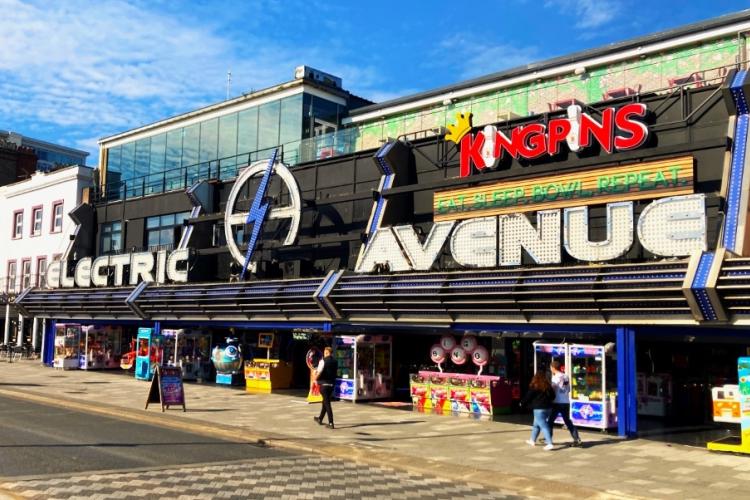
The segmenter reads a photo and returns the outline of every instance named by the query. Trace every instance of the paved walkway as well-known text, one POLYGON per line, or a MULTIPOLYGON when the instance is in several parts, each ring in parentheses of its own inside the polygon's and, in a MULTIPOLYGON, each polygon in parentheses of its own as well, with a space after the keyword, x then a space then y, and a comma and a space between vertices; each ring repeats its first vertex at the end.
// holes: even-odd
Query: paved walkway
POLYGON ((29 361, 11 364, 0 362, 0 394, 27 398, 137 421, 156 422, 166 426, 243 440, 254 439, 275 446, 303 451, 314 451, 338 458, 479 484, 528 496, 551 498, 639 497, 644 498, 747 498, 750 475, 750 457, 714 453, 701 449, 644 440, 622 440, 596 432, 582 432, 586 445, 583 449, 565 447, 570 437, 558 429, 559 447, 551 453, 525 445, 530 426, 423 414, 386 408, 380 406, 339 402, 334 404, 337 428, 333 430, 318 426, 312 419, 320 407, 307 404, 303 398, 287 394, 252 395, 240 390, 211 385, 185 384, 188 412, 172 409, 162 415, 157 404, 143 411, 149 384, 120 374, 106 372, 58 371, 29 361))

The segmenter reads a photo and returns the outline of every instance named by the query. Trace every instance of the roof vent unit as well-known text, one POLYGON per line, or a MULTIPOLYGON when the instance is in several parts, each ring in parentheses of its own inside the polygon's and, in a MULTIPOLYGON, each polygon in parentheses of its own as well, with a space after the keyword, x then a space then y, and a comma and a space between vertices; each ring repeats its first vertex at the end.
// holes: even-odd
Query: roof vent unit
POLYGON ((295 79, 300 79, 304 78, 321 84, 330 86, 341 89, 342 87, 342 79, 333 75, 324 72, 308 66, 303 65, 295 68, 295 72, 294 75, 295 79))

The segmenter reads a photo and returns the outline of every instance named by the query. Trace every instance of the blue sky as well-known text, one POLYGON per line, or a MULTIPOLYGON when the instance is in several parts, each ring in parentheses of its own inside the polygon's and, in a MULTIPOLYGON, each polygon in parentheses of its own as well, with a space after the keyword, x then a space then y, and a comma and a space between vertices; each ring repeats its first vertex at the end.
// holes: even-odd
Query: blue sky
POLYGON ((303 63, 340 76, 348 90, 376 102, 442 86, 485 74, 715 17, 750 7, 746 1, 649 1, 646 13, 640 0, 517 0, 474 2, 432 0, 428 2, 389 1, 365 2, 276 0, 262 1, 95 1, 63 0, 59 2, 0 0, 0 128, 92 152, 89 164, 96 164, 100 138, 225 99, 227 69, 232 71, 231 97, 293 79, 294 67, 303 63))

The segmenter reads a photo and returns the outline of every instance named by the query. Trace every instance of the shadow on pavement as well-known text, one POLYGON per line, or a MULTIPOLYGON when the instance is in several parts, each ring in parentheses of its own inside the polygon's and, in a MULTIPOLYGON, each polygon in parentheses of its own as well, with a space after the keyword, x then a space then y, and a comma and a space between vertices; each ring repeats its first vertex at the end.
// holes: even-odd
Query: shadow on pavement
MULTIPOLYGON (((212 446, 218 445, 216 441, 196 441, 194 442, 180 442, 158 443, 111 443, 107 442, 97 443, 78 443, 44 444, 18 444, 0 445, 0 449, 27 448, 124 448, 149 447, 162 447, 166 446, 170 447, 179 446, 203 446, 207 445, 212 446)), ((219 443, 223 446, 250 446, 256 448, 263 448, 256 442, 230 442, 228 441, 219 443)))
POLYGON ((399 425, 408 424, 423 423, 426 421, 422 420, 409 420, 407 421, 400 421, 392 422, 394 421, 380 422, 372 422, 356 424, 346 425, 340 425, 336 427, 340 429, 351 428, 356 428, 370 426, 376 426, 399 425))

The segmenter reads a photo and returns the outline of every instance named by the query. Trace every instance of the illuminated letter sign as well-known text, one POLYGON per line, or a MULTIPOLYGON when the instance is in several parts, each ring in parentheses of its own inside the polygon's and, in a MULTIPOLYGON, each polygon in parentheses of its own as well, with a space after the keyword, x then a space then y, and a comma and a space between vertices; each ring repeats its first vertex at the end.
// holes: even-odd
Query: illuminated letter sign
POLYGON ((125 284, 135 285, 140 281, 164 283, 166 278, 173 282, 188 282, 188 271, 189 249, 179 249, 172 252, 167 256, 166 252, 160 251, 155 259, 153 252, 146 252, 101 256, 95 259, 88 257, 79 260, 74 269, 70 268, 71 262, 67 261, 56 261, 49 264, 46 279, 47 288, 68 288, 76 286, 83 288, 92 286, 103 287, 110 285, 110 275, 112 275, 111 286, 121 286, 125 284), (124 282, 126 267, 129 272, 128 284, 124 282), (165 272, 159 268, 164 265, 165 272), (160 264, 160 260, 165 260, 164 264, 160 264))
POLYGON ((495 168, 499 161, 504 155, 531 160, 547 155, 556 155, 560 150, 561 143, 566 143, 570 151, 577 152, 597 144, 608 153, 634 149, 644 144, 648 137, 648 129, 641 121, 647 113, 647 107, 641 103, 631 103, 618 108, 606 108, 600 112, 600 117, 596 118, 582 111, 581 107, 575 104, 568 107, 566 118, 557 118, 550 120, 548 124, 534 123, 524 125, 514 128, 508 135, 489 125, 475 134, 458 132, 467 130, 470 115, 458 114, 459 123, 448 128, 452 131, 446 135, 446 140, 453 140, 460 144, 460 177, 470 176, 473 169, 480 170, 495 168))
MULTIPOLYGON (((289 219, 290 223, 288 232, 282 245, 292 245, 296 239, 301 217, 301 198, 298 185, 293 175, 283 163, 276 161, 272 164, 272 171, 269 171, 269 161, 260 161, 253 164, 241 172, 237 178, 228 197, 225 214, 225 222, 224 226, 226 242, 232 256, 238 263, 244 266, 246 258, 236 241, 232 227, 252 222, 254 231, 259 231, 262 218, 277 219, 289 219), (258 193, 253 201, 253 207, 258 208, 257 213, 253 213, 254 219, 250 222, 247 211, 235 212, 238 199, 245 185, 254 177, 267 174, 266 183, 263 187, 263 194, 258 193), (260 210, 264 203, 268 203, 265 199, 265 190, 271 174, 277 174, 288 190, 289 196, 289 203, 285 206, 276 205, 265 210, 260 210)), ((255 262, 248 262, 247 269, 255 273, 255 262)))
MULTIPOLYGON (((537 264, 555 264, 561 262, 561 229, 564 249, 572 257, 580 261, 600 262, 619 258, 630 249, 634 241, 633 202, 607 203, 606 238, 600 241, 590 241, 588 226, 588 206, 565 208, 562 217, 559 209, 537 211, 536 216, 536 228, 525 214, 514 214, 468 219, 457 222, 436 222, 423 244, 412 226, 380 227, 363 249, 363 258, 354 272, 364 273, 374 271, 378 264, 387 265, 389 271, 429 270, 440 255, 448 239, 451 258, 460 266, 472 268, 487 268, 499 266, 514 266, 522 264, 522 249, 526 251, 530 259, 537 264)), ((666 257, 681 257, 703 252, 706 248, 705 194, 695 194, 658 199, 643 208, 637 223, 637 233, 643 249, 656 255, 666 257)))

